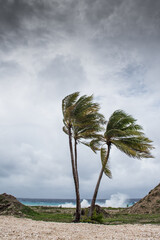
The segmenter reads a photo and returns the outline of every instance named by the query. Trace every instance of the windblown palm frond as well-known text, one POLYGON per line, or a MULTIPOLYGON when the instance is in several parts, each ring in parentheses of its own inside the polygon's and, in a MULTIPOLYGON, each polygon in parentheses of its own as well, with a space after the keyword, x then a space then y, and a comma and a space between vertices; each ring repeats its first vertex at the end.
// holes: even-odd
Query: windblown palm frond
POLYGON ((102 131, 103 129, 102 125, 106 122, 103 115, 99 113, 99 104, 93 102, 93 95, 89 96, 84 95, 78 98, 80 92, 76 92, 64 98, 62 102, 62 110, 64 118, 63 120, 65 127, 64 132, 68 134, 67 132, 67 128, 70 128, 72 133, 72 137, 77 140, 84 139, 91 139, 95 138, 97 133, 102 131))
POLYGON ((153 157, 151 153, 150 152, 153 148, 153 147, 151 143, 153 142, 147 138, 142 131, 143 129, 140 125, 136 124, 136 120, 130 115, 126 114, 125 112, 121 110, 116 110, 111 116, 108 122, 106 130, 104 136, 107 142, 109 142, 114 145, 123 152, 130 156, 130 157, 139 158, 151 158, 153 157))
POLYGON ((130 115, 126 114, 125 112, 121 110, 117 110, 112 114, 107 123, 105 134, 100 136, 100 135, 91 141, 90 145, 91 149, 95 152, 101 149, 101 160, 103 165, 103 159, 105 159, 107 164, 107 157, 106 160, 104 157, 106 153, 104 147, 103 148, 104 143, 109 146, 114 145, 121 151, 126 154, 130 157, 141 159, 144 158, 153 158, 153 157, 150 151, 154 148, 152 145, 152 141, 145 136, 143 132, 143 128, 139 125, 137 124, 135 119, 130 115))
POLYGON ((69 133, 67 128, 66 127, 65 125, 63 128, 63 130, 68 136, 69 133))
POLYGON ((73 112, 75 105, 77 99, 79 95, 79 92, 75 92, 75 93, 69 95, 65 97, 62 101, 62 109, 63 117, 64 117, 63 121, 65 125, 66 126, 71 124, 71 120, 73 116, 73 112))
POLYGON ((133 124, 137 121, 132 117, 133 116, 127 114, 122 110, 116 110, 111 116, 109 119, 107 126, 107 129, 105 130, 109 131, 111 129, 121 129, 128 126, 128 125, 133 124))
POLYGON ((93 152, 97 153, 95 152, 100 151, 101 146, 103 139, 100 135, 98 138, 94 139, 90 142, 90 147, 93 151, 93 152))
POLYGON ((107 150, 106 149, 102 147, 101 150, 101 159, 102 165, 104 169, 103 170, 106 176, 110 178, 112 178, 111 170, 110 170, 108 162, 109 158, 107 158, 107 150))
POLYGON ((65 97, 62 101, 62 110, 64 115, 65 113, 65 112, 70 106, 74 106, 72 105, 76 102, 78 95, 79 97, 79 92, 75 92, 75 93, 69 95, 65 97))
POLYGON ((117 148, 131 157, 140 159, 143 158, 153 158, 152 154, 149 152, 154 148, 151 145, 151 141, 148 140, 150 139, 140 136, 141 137, 136 137, 137 136, 133 137, 127 138, 122 138, 118 140, 111 140, 112 144, 114 144, 117 148))

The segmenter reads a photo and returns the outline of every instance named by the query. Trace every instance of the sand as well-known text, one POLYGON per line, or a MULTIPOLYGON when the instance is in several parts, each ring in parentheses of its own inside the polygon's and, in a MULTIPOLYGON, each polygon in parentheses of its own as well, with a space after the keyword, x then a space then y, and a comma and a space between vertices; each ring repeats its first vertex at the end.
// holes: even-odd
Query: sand
POLYGON ((132 224, 124 225, 104 225, 81 223, 58 223, 38 221, 34 221, 29 219, 21 218, 17 218, 10 216, 0 216, 0 240, 43 240, 47 240, 51 239, 56 240, 87 240, 89 239, 106 240, 104 239, 113 240, 160 240, 160 225, 141 225, 137 224, 131 225, 132 224))

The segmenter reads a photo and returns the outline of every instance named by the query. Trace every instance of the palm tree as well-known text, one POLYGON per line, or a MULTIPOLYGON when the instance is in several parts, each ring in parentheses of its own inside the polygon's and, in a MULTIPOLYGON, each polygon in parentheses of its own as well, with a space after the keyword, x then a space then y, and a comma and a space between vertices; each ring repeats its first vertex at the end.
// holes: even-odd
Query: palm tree
POLYGON ((98 136, 98 132, 102 131, 102 126, 105 122, 103 115, 99 114, 99 104, 93 102, 93 96, 87 96, 85 95, 79 98, 79 91, 69 95, 65 97, 62 101, 62 105, 63 119, 64 125, 63 130, 69 137, 69 145, 71 158, 72 172, 75 186, 76 198, 76 213, 75 220, 77 223, 80 219, 81 211, 80 201, 79 184, 77 157, 77 147, 78 143, 82 143, 90 147, 89 141, 98 136), (74 149, 73 147, 72 138, 74 142, 74 149))
POLYGON ((116 110, 111 116, 107 124, 105 133, 97 138, 91 141, 90 145, 93 151, 95 151, 101 148, 101 155, 102 167, 98 179, 93 196, 90 209, 88 216, 92 217, 99 188, 102 177, 104 172, 111 179, 111 172, 108 166, 108 161, 112 145, 116 146, 118 149, 126 154, 130 157, 141 159, 142 158, 154 158, 149 151, 154 148, 151 144, 153 142, 147 138, 142 131, 143 130, 141 126, 137 124, 135 119, 130 115, 126 114, 123 110, 116 110))

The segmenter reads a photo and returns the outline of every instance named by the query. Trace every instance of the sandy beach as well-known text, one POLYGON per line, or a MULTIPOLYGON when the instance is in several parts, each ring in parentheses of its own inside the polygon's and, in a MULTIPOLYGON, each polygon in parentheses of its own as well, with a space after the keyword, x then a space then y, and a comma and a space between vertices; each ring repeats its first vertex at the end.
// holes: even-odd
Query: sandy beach
POLYGON ((126 225, 101 225, 81 223, 67 223, 69 224, 63 223, 58 223, 38 221, 34 221, 29 219, 21 218, 17 218, 9 216, 0 216, 0 240, 7 240, 47 240, 51 239, 56 240, 83 240, 94 239, 103 240, 105 239, 112 240, 160 240, 160 225, 137 225, 139 224, 131 225, 132 224, 126 225))

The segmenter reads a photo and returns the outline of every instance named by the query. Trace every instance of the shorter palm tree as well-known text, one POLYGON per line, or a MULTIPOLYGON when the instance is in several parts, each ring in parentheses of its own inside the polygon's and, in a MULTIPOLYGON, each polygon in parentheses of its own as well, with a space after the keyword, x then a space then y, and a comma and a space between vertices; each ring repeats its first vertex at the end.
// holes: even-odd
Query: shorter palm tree
POLYGON ((144 158, 154 158, 149 151, 154 148, 151 144, 153 142, 147 138, 142 131, 143 130, 141 126, 137 124, 135 119, 130 115, 126 114, 123 110, 116 110, 111 116, 107 124, 105 133, 97 138, 91 141, 90 146, 95 153, 99 149, 101 153, 101 158, 102 166, 92 199, 91 205, 89 213, 89 217, 92 217, 99 188, 102 177, 104 172, 111 179, 111 172, 108 166, 108 161, 110 153, 111 147, 113 145, 117 147, 121 151, 128 155, 130 157, 141 159, 144 158))

